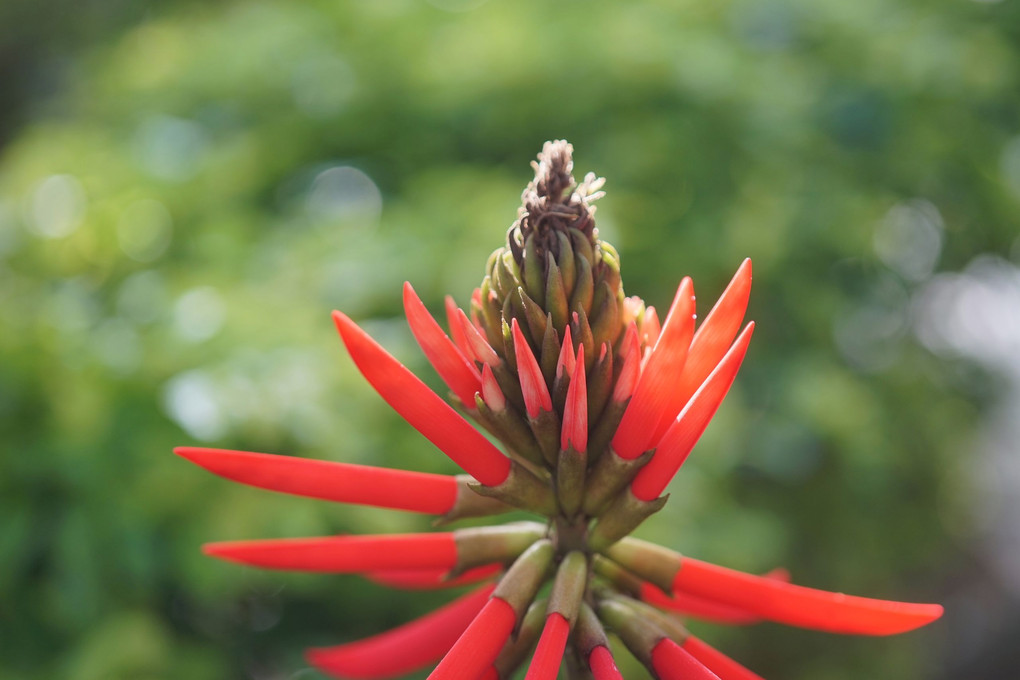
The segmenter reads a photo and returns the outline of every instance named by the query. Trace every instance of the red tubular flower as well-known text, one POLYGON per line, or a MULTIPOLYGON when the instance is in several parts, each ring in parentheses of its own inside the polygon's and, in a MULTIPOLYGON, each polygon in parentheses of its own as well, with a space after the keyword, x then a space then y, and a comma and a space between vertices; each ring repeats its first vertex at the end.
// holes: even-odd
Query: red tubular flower
POLYGON ((412 672, 437 661, 447 653, 486 603, 495 587, 490 585, 463 596, 425 616, 385 633, 355 642, 326 648, 312 648, 305 653, 310 664, 323 671, 341 677, 370 680, 396 677, 412 672))
POLYGON ((202 549, 206 554, 223 560, 271 569, 277 569, 340 573, 352 573, 381 570, 433 568, 449 570, 457 565, 458 557, 456 541, 453 532, 376 536, 346 536, 292 539, 237 541, 206 544, 202 549))
POLYGON ((757 675, 692 636, 670 612, 734 625, 766 620, 831 632, 884 635, 912 630, 941 616, 941 606, 880 601, 791 585, 784 570, 759 577, 715 566, 627 536, 633 528, 664 505, 667 486, 691 452, 730 389, 750 345, 753 321, 738 335, 750 297, 751 263, 745 260, 696 332, 693 281, 684 277, 661 327, 655 308, 623 291, 619 253, 599 237, 593 216, 602 181, 591 174, 578 183, 572 175, 571 146, 558 141, 545 146, 504 246, 492 254, 467 312, 445 297, 445 333, 409 283, 405 284, 403 302, 410 329, 431 365, 450 389, 454 405, 492 437, 488 438, 342 313, 334 312, 335 324, 354 363, 382 398, 468 475, 450 476, 236 451, 182 446, 176 453, 218 475, 259 488, 318 499, 438 515, 441 523, 520 510, 543 519, 423 534, 276 539, 210 543, 204 552, 223 560, 271 569, 359 574, 377 583, 410 591, 495 581, 417 620, 365 640, 307 651, 311 664, 336 677, 372 680, 395 677, 437 663, 428 680, 509 680, 537 643, 526 680, 554 680, 564 658, 597 680, 623 680, 608 647, 607 630, 616 634, 633 654, 661 680, 761 680, 757 675))
POLYGON ((506 480, 510 472, 510 460, 471 426, 424 384, 346 316, 339 312, 333 312, 334 320, 351 356, 365 377, 383 398, 414 427, 465 470, 486 486, 497 486, 506 480))
POLYGON ((192 447, 177 447, 175 453, 223 477, 259 488, 325 500, 442 515, 453 509, 457 494, 457 479, 451 476, 389 469, 268 454, 192 447))
POLYGON ((930 623, 943 614, 941 605, 894 602, 821 591, 748 574, 685 557, 673 581, 673 591, 688 593, 744 609, 772 621, 805 628, 845 634, 886 635, 906 632, 930 623))

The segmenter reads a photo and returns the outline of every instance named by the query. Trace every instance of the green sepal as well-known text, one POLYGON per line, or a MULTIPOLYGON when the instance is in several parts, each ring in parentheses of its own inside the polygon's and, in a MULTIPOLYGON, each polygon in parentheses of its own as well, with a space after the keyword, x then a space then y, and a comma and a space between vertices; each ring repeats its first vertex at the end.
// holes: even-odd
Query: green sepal
POLYGON ((519 307, 526 324, 532 344, 533 350, 538 350, 546 332, 547 319, 543 310, 528 294, 523 287, 518 286, 517 291, 517 300, 515 300, 515 307, 519 307))
POLYGON ((654 450, 647 451, 636 458, 628 460, 621 457, 613 451, 611 446, 597 459, 588 476, 583 505, 584 514, 590 517, 597 517, 602 515, 606 507, 630 482, 637 473, 652 457, 654 450))
POLYGON ((539 361, 541 369, 547 385, 551 390, 554 382, 560 349, 560 343, 553 323, 551 314, 547 314, 546 319, 545 333, 544 333, 539 361))
POLYGON ((586 372, 590 371, 596 359, 594 337, 587 316, 583 310, 577 310, 572 313, 571 332, 572 338, 576 344, 584 345, 585 365, 586 372))
POLYGON ((600 290, 605 293, 603 300, 599 307, 594 308, 592 323, 592 331, 596 345, 600 346, 606 342, 614 346, 623 328, 621 323, 622 311, 622 302, 609 288, 608 284, 604 280, 600 285, 600 290))
POLYGON ((579 452, 571 446, 565 450, 561 450, 558 455, 555 483, 560 506, 565 516, 569 518, 575 517, 579 512, 584 493, 587 458, 585 452, 579 452))
POLYGON ((551 253, 547 251, 547 279, 545 303, 545 310, 552 315, 553 323, 557 331, 561 336, 568 322, 568 300, 560 270, 551 253))
MULTIPOLYGON (((517 366, 516 353, 514 347, 514 342, 510 319, 513 317, 502 316, 500 323, 501 331, 500 346, 504 348, 504 357, 511 370, 515 373, 517 372, 517 366)), ((507 297, 506 304, 510 304, 510 299, 507 297)))
POLYGON ((632 532, 647 518, 660 510, 668 500, 668 495, 657 498, 651 501, 644 501, 635 497, 628 485, 612 501, 593 527, 589 536, 589 544, 592 549, 600 551, 604 550, 632 532))
POLYGON ((524 283, 530 296, 536 300, 545 300, 545 284, 546 278, 537 246, 537 241, 534 235, 529 235, 525 241, 524 259, 522 263, 524 283))
POLYGON ((561 426, 560 419, 556 412, 540 410, 535 418, 528 418, 528 422, 548 465, 554 468, 557 463, 561 426))
POLYGON ((494 377, 507 400, 521 413, 525 413, 525 404, 519 380, 516 375, 504 361, 491 367, 494 377))
POLYGON ((588 447, 590 463, 597 463, 606 452, 623 416, 630 399, 622 402, 609 401, 598 418, 589 420, 595 423, 594 430, 590 430, 588 447))
POLYGON ((591 266, 588 260, 583 258, 577 258, 577 276, 575 285, 572 293, 569 306, 572 311, 584 311, 586 315, 591 315, 594 292, 594 279, 592 273, 591 266))
POLYGON ((560 269, 564 287, 567 296, 569 297, 574 289, 577 278, 577 268, 573 250, 571 246, 570 239, 561 231, 556 231, 556 236, 559 248, 557 263, 560 269))
POLYGON ((579 230, 572 227, 566 230, 571 241, 572 247, 575 252, 575 257, 587 260, 593 267, 595 263, 595 250, 591 239, 579 230))

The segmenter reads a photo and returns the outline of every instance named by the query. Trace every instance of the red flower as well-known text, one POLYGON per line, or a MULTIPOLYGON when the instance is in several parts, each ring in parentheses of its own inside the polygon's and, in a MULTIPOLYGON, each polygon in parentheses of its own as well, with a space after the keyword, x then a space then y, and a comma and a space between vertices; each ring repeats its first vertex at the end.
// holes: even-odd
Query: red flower
POLYGON ((504 446, 500 449, 342 313, 333 312, 337 328, 356 365, 385 401, 468 474, 447 476, 235 451, 180 447, 176 453, 222 476, 261 488, 321 499, 438 515, 447 521, 525 509, 543 520, 415 535, 351 536, 214 543, 204 548, 211 556, 266 568, 352 573, 398 588, 417 589, 490 582, 423 618, 367 640, 307 652, 311 664, 340 678, 392 678, 438 662, 430 679, 506 679, 535 646, 526 680, 552 680, 564 659, 601 680, 620 678, 606 639, 607 628, 660 678, 757 679, 755 674, 690 635, 672 612, 737 625, 764 619, 829 632, 881 635, 910 631, 941 616, 941 606, 890 602, 819 591, 789 583, 784 570, 757 577, 692 559, 626 535, 666 502, 661 495, 686 459, 730 389, 748 348, 754 324, 741 328, 750 290, 751 263, 745 260, 704 322, 696 328, 693 282, 684 278, 661 326, 654 309, 624 295, 616 250, 599 239, 592 215, 601 182, 592 175, 575 185, 567 143, 546 145, 506 245, 491 256, 483 283, 473 294, 469 315, 446 298, 447 336, 408 283, 404 289, 404 305, 412 333, 451 392, 453 402, 504 446), (551 580, 547 598, 535 596, 551 580))

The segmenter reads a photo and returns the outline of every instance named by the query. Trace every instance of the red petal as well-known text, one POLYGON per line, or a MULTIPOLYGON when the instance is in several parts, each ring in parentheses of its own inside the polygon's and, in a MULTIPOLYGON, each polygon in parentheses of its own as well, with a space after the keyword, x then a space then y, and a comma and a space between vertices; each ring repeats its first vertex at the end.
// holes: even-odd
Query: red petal
POLYGON ((657 499, 679 469, 708 425, 731 386, 745 356, 754 326, 753 322, 748 325, 723 359, 702 386, 696 393, 658 444, 651 460, 636 475, 631 485, 631 490, 637 498, 647 501, 657 499))
POLYGON ((477 369, 461 352, 453 342, 449 339, 435 320, 429 313, 409 282, 405 282, 403 299, 405 311, 412 333, 428 359, 440 376, 466 407, 470 409, 474 408, 474 394, 480 390, 481 377, 477 369))
POLYGON ((561 431, 561 449, 565 451, 572 445, 577 452, 585 452, 587 447, 588 429, 587 404, 587 391, 584 362, 584 345, 578 347, 575 371, 568 387, 564 409, 564 416, 561 431))
POLYGON ((570 630, 569 622, 560 614, 554 612, 548 616, 524 680, 556 680, 570 630))
POLYGON ((624 339, 622 355, 623 363, 620 374, 616 382, 612 398, 614 402, 619 403, 631 398, 640 376, 641 363, 640 346, 635 325, 632 323, 627 327, 624 339))
POLYGON ((486 603, 495 586, 487 586, 459 598, 435 611, 397 628, 363 640, 326 648, 307 649, 306 657, 313 666, 336 677, 364 679, 392 678, 412 672, 438 660, 448 651, 486 603))
POLYGON ((634 459, 653 446, 652 435, 668 404, 671 391, 675 388, 677 378, 686 359, 694 328, 694 304, 693 285, 690 278, 685 278, 680 286, 662 331, 644 367, 633 396, 626 410, 612 441, 612 448, 622 459, 634 459))
POLYGON ((724 291, 695 334, 677 387, 673 392, 670 404, 664 418, 660 421, 652 440, 657 442, 671 425, 675 417, 720 361, 730 346, 739 329, 747 307, 751 285, 751 259, 745 259, 724 291))
POLYGON ((605 646, 599 645, 594 648, 589 655, 588 662, 595 680, 623 680, 622 676, 609 649, 605 646))
POLYGON ((458 308, 454 300, 451 296, 447 295, 444 299, 444 304, 448 325, 453 341, 466 357, 471 357, 473 353, 470 348, 465 334, 457 315, 458 308))
POLYGON ((567 377, 572 377, 575 368, 576 362, 571 334, 570 326, 566 325, 564 333, 564 337, 561 346, 561 350, 558 358, 556 372, 556 377, 559 378, 566 372, 567 377))
POLYGON ((646 347, 651 347, 655 345, 661 332, 660 323, 655 306, 648 306, 646 309, 642 319, 641 330, 641 335, 642 345, 646 347))
POLYGON ((681 647, 702 664, 713 672, 722 680, 764 680, 763 678, 695 637, 689 636, 681 647))
POLYGON ((202 549, 206 554, 225 560, 264 568, 320 572, 347 573, 392 569, 442 568, 448 570, 455 566, 458 552, 452 532, 441 533, 376 536, 341 536, 313 538, 236 541, 205 544, 202 549))
POLYGON ((506 480, 510 471, 510 460, 459 415, 445 402, 347 317, 339 312, 333 312, 334 320, 353 360, 368 381, 384 399, 414 427, 462 468, 484 485, 496 486, 506 480))
POLYGON ((426 590, 451 588, 476 583, 494 576, 502 571, 503 566, 499 564, 492 564, 466 570, 458 576, 449 577, 450 572, 447 568, 385 570, 369 572, 363 575, 368 579, 385 586, 407 590, 426 590))
POLYGON ((461 309, 456 312, 457 320, 465 337, 474 359, 482 363, 494 366, 501 362, 498 355, 481 333, 476 325, 472 323, 461 309))
POLYGON ((259 453, 190 447, 178 447, 175 453, 220 476, 260 488, 326 500, 443 515, 453 507, 457 492, 457 482, 454 476, 440 475, 259 453))
POLYGON ((516 615, 510 604, 498 597, 493 597, 486 604, 435 669, 429 676, 429 680, 465 680, 471 678, 477 678, 490 667, 497 657, 500 650, 509 638, 516 624, 516 615))
POLYGON ((740 572, 685 557, 674 581, 673 590, 693 594, 746 610, 769 620, 794 626, 845 634, 890 635, 912 630, 938 619, 944 610, 940 605, 906 603, 865 598, 817 590, 740 572))
POLYGON ((719 680, 718 676, 706 667, 699 661, 669 638, 665 638, 652 649, 652 667, 661 680, 719 680))
POLYGON ((518 374, 521 385, 526 408, 529 418, 536 418, 540 411, 552 411, 552 403, 550 394, 540 367, 520 329, 515 318, 511 324, 518 374))
POLYGON ((505 410, 506 406, 506 399, 489 365, 483 363, 481 393, 484 401, 487 406, 494 411, 501 412, 505 410))

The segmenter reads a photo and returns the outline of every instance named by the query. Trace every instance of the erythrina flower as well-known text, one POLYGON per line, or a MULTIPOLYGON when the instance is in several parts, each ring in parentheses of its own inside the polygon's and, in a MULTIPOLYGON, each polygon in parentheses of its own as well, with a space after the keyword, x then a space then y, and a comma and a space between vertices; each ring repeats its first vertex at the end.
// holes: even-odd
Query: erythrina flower
POLYGON ((437 515, 445 522, 524 509, 542 520, 414 535, 350 536, 213 543, 204 552, 221 559, 272 569, 352 573, 398 588, 417 589, 479 584, 478 589, 416 621, 362 641, 308 651, 309 662, 338 678, 390 678, 434 664, 431 680, 506 680, 533 651, 526 680, 552 680, 564 661, 574 674, 609 680, 621 678, 607 642, 607 631, 614 633, 659 678, 753 679, 755 674, 689 634, 676 614, 734 624, 765 620, 837 633, 883 635, 910 631, 941 616, 940 605, 891 602, 826 592, 791 584, 783 569, 759 577, 715 566, 627 536, 665 503, 664 490, 687 458, 729 390, 748 349, 754 322, 741 328, 751 285, 751 263, 745 260, 704 321, 696 327, 693 282, 684 278, 661 325, 656 311, 623 291, 618 253, 597 235, 593 205, 603 181, 592 174, 575 183, 569 143, 546 143, 505 246, 494 252, 466 313, 446 298, 447 334, 407 283, 402 298, 412 333, 451 393, 452 405, 431 390, 340 311, 334 313, 335 324, 355 364, 384 400, 467 474, 448 476, 246 452, 185 447, 176 453, 221 476, 261 488, 320 499, 437 515), (470 424, 463 414, 482 427, 501 447, 470 424))

